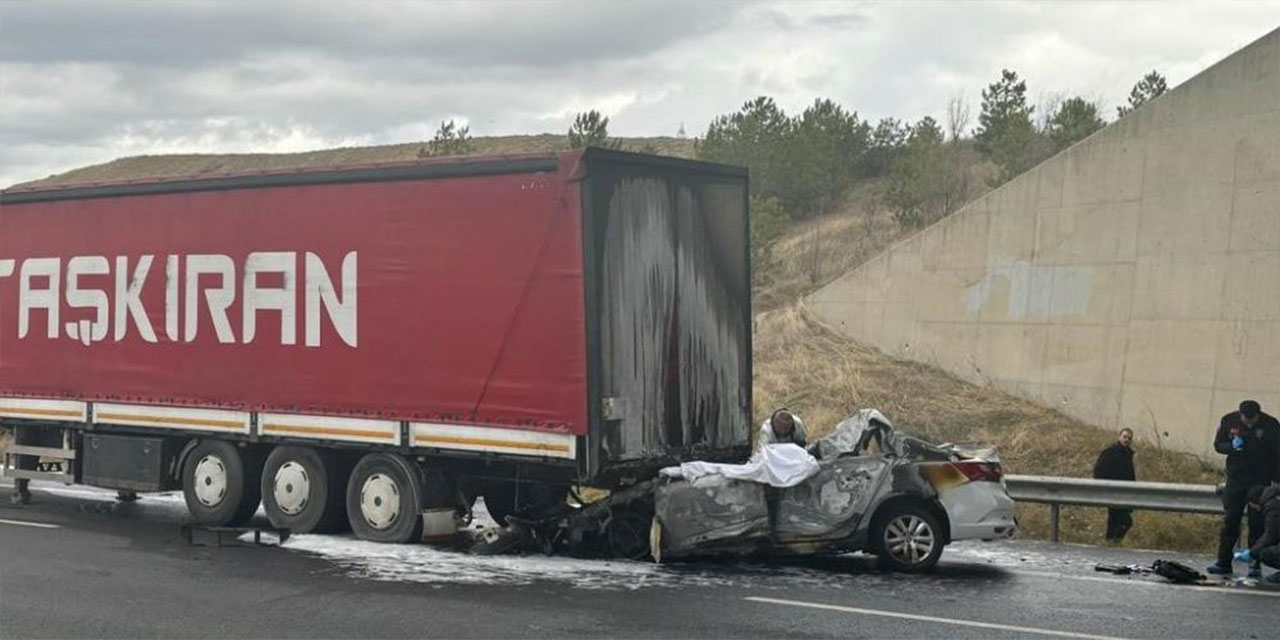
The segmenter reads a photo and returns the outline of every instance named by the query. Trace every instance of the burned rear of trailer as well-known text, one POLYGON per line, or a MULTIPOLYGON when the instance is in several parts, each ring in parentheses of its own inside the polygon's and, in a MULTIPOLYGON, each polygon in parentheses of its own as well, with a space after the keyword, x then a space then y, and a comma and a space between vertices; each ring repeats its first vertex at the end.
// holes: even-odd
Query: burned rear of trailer
POLYGON ((671 160, 641 162, 627 155, 601 153, 588 163, 590 175, 584 184, 583 201, 588 212, 584 229, 591 396, 599 399, 590 444, 602 465, 651 467, 678 459, 723 457, 749 443, 751 383, 750 268, 746 177, 740 170, 671 160))

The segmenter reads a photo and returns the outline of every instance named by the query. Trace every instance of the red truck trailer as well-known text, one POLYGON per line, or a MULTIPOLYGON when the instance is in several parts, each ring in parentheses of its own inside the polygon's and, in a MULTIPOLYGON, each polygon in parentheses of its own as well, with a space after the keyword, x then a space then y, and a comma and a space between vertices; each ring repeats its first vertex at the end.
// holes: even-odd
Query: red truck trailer
POLYGON ((746 453, 750 438, 751 342, 747 174, 738 167, 590 148, 570 153, 431 160, 371 166, 7 190, 0 194, 0 419, 16 436, 5 457, 5 474, 18 479, 52 479, 136 492, 182 489, 195 522, 209 526, 242 523, 262 504, 272 524, 302 533, 348 525, 365 540, 408 541, 419 536, 423 510, 465 504, 482 495, 498 515, 563 497, 570 484, 619 488, 650 476, 656 467, 683 459, 735 459, 746 453))

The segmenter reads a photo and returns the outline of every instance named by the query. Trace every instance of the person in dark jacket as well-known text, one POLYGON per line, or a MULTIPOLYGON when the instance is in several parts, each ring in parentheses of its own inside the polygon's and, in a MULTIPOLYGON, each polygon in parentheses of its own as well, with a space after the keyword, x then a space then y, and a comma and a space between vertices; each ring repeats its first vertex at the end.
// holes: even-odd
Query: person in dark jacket
MULTIPOLYGON (((1236 553, 1236 560, 1243 562, 1261 563, 1276 569, 1280 569, 1280 484, 1272 484, 1267 486, 1256 486, 1250 489, 1247 497, 1251 511, 1250 519, 1259 519, 1263 524, 1263 532, 1256 542, 1249 548, 1236 553)), ((1280 585, 1280 571, 1266 578, 1266 582, 1280 585)))
MULTIPOLYGON (((1223 416, 1214 440, 1214 447, 1217 452, 1226 455, 1226 483, 1223 491, 1224 517, 1216 563, 1207 568, 1208 573, 1216 575, 1228 575, 1232 573, 1233 550, 1240 537, 1241 520, 1245 513, 1248 491, 1254 486, 1265 486, 1280 479, 1280 423, 1274 417, 1263 412, 1257 401, 1247 400, 1239 404, 1239 410, 1223 416)), ((1250 519, 1248 542, 1252 546, 1263 533, 1260 519, 1250 519)), ((1255 562, 1249 572, 1250 577, 1260 577, 1262 568, 1255 562)))
MULTIPOLYGON (((1133 430, 1124 427, 1119 433, 1117 441, 1098 455, 1093 471, 1093 477, 1097 479, 1127 481, 1135 481, 1136 477, 1132 450, 1133 430)), ((1108 517, 1105 538, 1108 542, 1118 542, 1122 540, 1133 524, 1130 510, 1113 508, 1108 510, 1108 517)))

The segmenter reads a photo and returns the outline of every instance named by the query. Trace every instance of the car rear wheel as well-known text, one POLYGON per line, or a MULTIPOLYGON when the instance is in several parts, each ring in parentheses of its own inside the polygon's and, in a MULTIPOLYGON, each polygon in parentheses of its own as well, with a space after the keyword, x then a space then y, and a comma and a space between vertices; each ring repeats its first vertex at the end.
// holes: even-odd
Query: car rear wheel
POLYGON ((931 571, 937 564, 944 546, 944 540, 938 520, 928 509, 912 504, 901 504, 891 506, 877 518, 871 532, 873 549, 883 567, 895 571, 913 573, 931 571))

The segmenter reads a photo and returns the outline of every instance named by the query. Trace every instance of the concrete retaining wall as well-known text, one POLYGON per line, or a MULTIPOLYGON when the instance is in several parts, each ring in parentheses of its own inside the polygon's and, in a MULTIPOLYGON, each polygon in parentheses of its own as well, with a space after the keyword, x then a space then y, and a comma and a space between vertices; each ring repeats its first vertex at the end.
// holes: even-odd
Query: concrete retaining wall
POLYGON ((1169 447, 1208 456, 1218 419, 1245 398, 1257 398, 1269 412, 1280 416, 1280 28, 1115 123, 872 260, 809 297, 810 306, 830 325, 891 355, 934 364, 974 382, 989 383, 1103 427, 1131 426, 1148 441, 1159 433, 1169 447))

